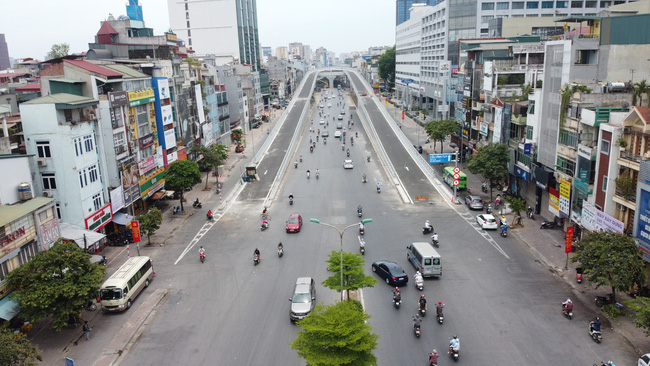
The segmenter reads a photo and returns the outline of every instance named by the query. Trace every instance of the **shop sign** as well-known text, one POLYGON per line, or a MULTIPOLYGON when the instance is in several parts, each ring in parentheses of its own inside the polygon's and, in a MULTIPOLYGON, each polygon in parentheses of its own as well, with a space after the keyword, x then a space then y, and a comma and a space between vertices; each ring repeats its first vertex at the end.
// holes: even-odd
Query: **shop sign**
POLYGON ((140 182, 140 190, 142 199, 145 200, 158 189, 162 188, 162 185, 164 185, 164 180, 163 176, 165 170, 161 169, 148 178, 140 182))
POLYGON ((138 139, 139 143, 140 150, 142 150, 152 145, 154 140, 154 136, 153 134, 149 134, 147 135, 142 137, 138 139))
POLYGON ((60 234, 57 221, 53 219, 41 225, 40 229, 42 241, 42 245, 43 249, 48 249, 52 247, 56 241, 60 238, 60 234))
POLYGON ((170 98, 169 87, 168 79, 166 78, 157 78, 157 85, 159 97, 161 100, 170 98))
POLYGON ((24 235, 25 235, 26 231, 24 227, 15 230, 14 231, 7 234, 3 237, 0 238, 0 247, 3 247, 18 239, 24 235))
POLYGON ((173 128, 164 131, 164 145, 163 147, 167 150, 168 150, 176 146, 176 139, 175 132, 173 128))
POLYGON ((532 144, 530 143, 525 143, 524 146, 524 155, 529 155, 531 154, 531 150, 532 144))
MULTIPOLYGON (((582 219, 581 223, 587 230, 594 231, 607 231, 623 233, 624 229, 624 224, 620 221, 596 208, 593 204, 583 200, 582 219)), ((641 209, 639 219, 639 228, 647 224, 642 224, 644 218, 641 209)), ((639 238, 643 238, 639 230, 639 238)))
POLYGON ((140 176, 142 176, 156 167, 155 160, 153 156, 150 157, 143 160, 138 163, 139 172, 140 176))
POLYGON ((128 103, 128 98, 127 93, 123 91, 118 91, 120 92, 109 92, 108 95, 109 100, 111 108, 113 108, 119 106, 126 106, 128 103))
POLYGON ((556 216, 560 216, 559 209, 559 193, 555 188, 551 187, 549 187, 549 211, 555 215, 556 216))
POLYGON ((561 179, 560 182, 560 191, 559 203, 560 213, 563 217, 567 218, 569 217, 570 203, 571 184, 567 180, 561 179))
POLYGON ((479 124, 480 128, 480 133, 483 135, 487 137, 488 136, 488 132, 489 126, 488 128, 488 123, 484 122, 480 122, 479 124))
POLYGON ((127 92, 128 97, 129 101, 129 106, 132 107, 141 105, 154 102, 155 100, 154 89, 144 89, 146 90, 135 91, 135 92, 131 91, 127 92))
POLYGON ((85 225, 88 230, 97 231, 104 227, 107 224, 112 221, 113 216, 112 211, 111 204, 109 203, 85 219, 85 225))
POLYGON ((131 226, 133 242, 135 243, 139 243, 141 240, 141 238, 139 226, 139 221, 135 220, 134 220, 132 221, 131 222, 131 226))
POLYGON ((529 178, 530 176, 528 171, 524 169, 519 166, 515 165, 514 168, 515 175, 525 180, 525 181, 529 181, 529 178))
POLYGON ((642 189, 640 191, 641 194, 639 208, 639 212, 636 236, 640 239, 638 245, 640 249, 644 252, 643 257, 646 261, 650 262, 650 192, 642 189))
POLYGON ((178 154, 175 150, 174 152, 167 154, 167 163, 168 165, 178 160, 178 154))
POLYGON ((186 147, 182 147, 177 150, 178 156, 178 160, 187 160, 187 152, 186 147))

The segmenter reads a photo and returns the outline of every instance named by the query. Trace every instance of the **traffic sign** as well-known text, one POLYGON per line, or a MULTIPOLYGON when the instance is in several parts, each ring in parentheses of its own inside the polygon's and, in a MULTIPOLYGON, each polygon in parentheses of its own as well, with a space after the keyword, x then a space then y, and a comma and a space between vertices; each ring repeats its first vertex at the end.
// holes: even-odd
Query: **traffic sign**
POLYGON ((459 180, 460 179, 460 175, 457 173, 456 172, 453 176, 453 177, 455 180, 459 180))
POLYGON ((454 167, 454 170, 453 168, 454 173, 458 174, 460 171, 460 167, 454 167))
POLYGON ((429 157, 429 163, 433 164, 434 163, 448 163, 452 162, 453 156, 454 155, 450 153, 448 154, 430 154, 429 157))
POLYGON ((459 184, 459 180, 454 180, 453 183, 454 186, 458 186, 459 184))

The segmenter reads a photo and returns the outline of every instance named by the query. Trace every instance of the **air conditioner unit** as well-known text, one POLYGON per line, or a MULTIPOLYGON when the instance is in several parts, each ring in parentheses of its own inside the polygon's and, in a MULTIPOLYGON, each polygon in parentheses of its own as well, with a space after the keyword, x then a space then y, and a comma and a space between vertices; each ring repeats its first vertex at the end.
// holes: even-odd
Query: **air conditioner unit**
POLYGON ((50 190, 44 190, 43 193, 43 197, 49 198, 53 197, 53 192, 50 190))
POLYGON ((627 207, 621 204, 617 204, 617 209, 620 211, 625 212, 627 209, 627 207))
POLYGON ((623 130, 624 133, 631 133, 631 127, 624 127, 623 130))
POLYGON ((42 158, 39 158, 37 161, 37 165, 40 167, 45 167, 47 166, 47 162, 46 159, 42 158))

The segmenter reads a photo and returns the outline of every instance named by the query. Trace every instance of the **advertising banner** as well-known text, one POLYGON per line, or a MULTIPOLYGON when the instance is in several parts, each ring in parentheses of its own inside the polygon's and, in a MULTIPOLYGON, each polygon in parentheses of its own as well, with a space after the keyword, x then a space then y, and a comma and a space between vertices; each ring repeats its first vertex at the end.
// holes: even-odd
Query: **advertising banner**
POLYGON ((484 122, 480 122, 479 124, 480 132, 479 130, 480 134, 481 134, 487 137, 488 135, 488 123, 484 122))
POLYGON ((129 106, 132 107, 154 102, 155 100, 154 89, 146 89, 142 90, 133 92, 134 91, 127 92, 128 97, 129 101, 129 106))
POLYGON ((128 105, 128 99, 127 92, 123 91, 118 91, 120 92, 108 92, 108 96, 110 104, 112 108, 119 106, 124 106, 128 105))
POLYGON ((138 163, 139 174, 140 176, 144 175, 151 170, 156 166, 154 157, 152 156, 143 160, 138 163))
POLYGON ((86 229, 94 231, 98 231, 107 224, 112 221, 113 214, 111 208, 111 204, 109 203, 85 219, 86 229))
POLYGON ((620 233, 623 233, 624 229, 624 223, 603 212, 595 207, 591 202, 583 201, 582 219, 581 223, 587 230, 594 231, 608 231, 620 233))
POLYGON ((174 129, 164 130, 164 145, 163 147, 168 150, 176 146, 176 140, 175 133, 174 129))
POLYGON ((161 114, 162 122, 163 126, 165 126, 173 123, 173 118, 172 109, 171 105, 164 105, 166 106, 161 106, 161 114))
POLYGON ((112 212, 116 212, 126 205, 125 204, 123 193, 123 188, 122 186, 118 186, 118 187, 110 191, 109 193, 112 206, 112 212))
POLYGON ((636 235, 639 240, 638 240, 637 244, 643 252, 643 258, 650 263, 650 192, 640 189, 640 195, 639 214, 638 218, 637 231, 636 235))
POLYGON ((570 253, 572 248, 572 244, 574 231, 574 226, 570 226, 568 227, 567 228, 565 242, 565 253, 570 253))
POLYGON ((153 144, 154 140, 154 135, 152 134, 148 134, 138 139, 139 145, 140 150, 141 150, 145 149, 153 144))
POLYGON ((500 143, 500 141, 503 113, 503 109, 501 108, 495 108, 494 111, 495 111, 494 120, 493 136, 492 141, 494 143, 500 143))
POLYGON ((141 241, 141 237, 139 227, 139 221, 135 220, 134 220, 132 221, 131 222, 131 226, 133 242, 136 243, 142 242, 141 241))
POLYGON ((129 156, 119 162, 118 168, 120 172, 120 176, 122 183, 124 201, 124 205, 129 205, 131 204, 140 198, 139 175, 140 177, 138 166, 135 160, 135 156, 129 156))
POLYGON ((570 198, 571 184, 567 181, 561 178, 560 183, 560 189, 559 194, 560 192, 559 203, 559 208, 561 216, 567 218, 569 217, 570 205, 570 198))
POLYGON ((166 99, 168 99, 170 96, 168 79, 166 78, 159 78, 157 79, 158 87, 157 85, 158 91, 158 93, 161 100, 166 99))
POLYGON ((164 179, 163 177, 164 173, 164 169, 160 169, 159 171, 144 180, 140 182, 140 193, 143 200, 148 199, 151 195, 164 186, 164 179))
POLYGON ((554 215, 559 217, 560 216, 559 209, 559 192, 555 189, 553 187, 549 187, 549 211, 554 214, 554 215))
POLYGON ((201 86, 200 84, 196 84, 195 87, 195 100, 197 108, 197 112, 199 119, 199 123, 202 124, 205 122, 205 116, 202 97, 201 86))

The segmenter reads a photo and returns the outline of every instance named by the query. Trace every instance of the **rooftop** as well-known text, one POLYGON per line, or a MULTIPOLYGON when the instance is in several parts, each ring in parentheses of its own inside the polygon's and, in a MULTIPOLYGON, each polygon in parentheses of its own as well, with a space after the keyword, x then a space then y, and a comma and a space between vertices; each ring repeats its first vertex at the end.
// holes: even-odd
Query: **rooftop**
POLYGON ((24 104, 55 104, 57 109, 73 109, 82 108, 86 106, 96 105, 100 102, 94 99, 76 95, 65 93, 58 93, 56 94, 50 95, 37 98, 23 103, 24 104))
POLYGON ((31 199, 14 205, 4 205, 0 206, 0 228, 10 223, 23 217, 40 208, 47 205, 53 201, 53 198, 35 197, 31 199))

